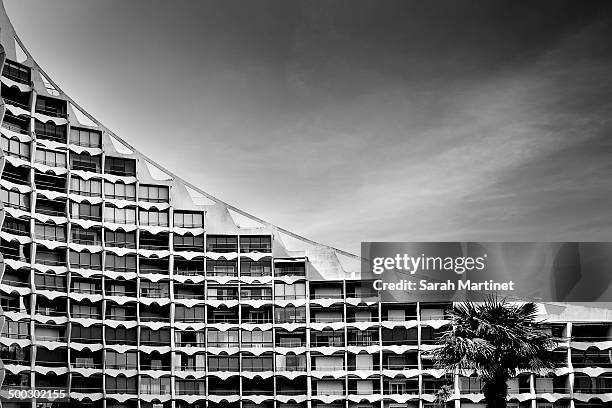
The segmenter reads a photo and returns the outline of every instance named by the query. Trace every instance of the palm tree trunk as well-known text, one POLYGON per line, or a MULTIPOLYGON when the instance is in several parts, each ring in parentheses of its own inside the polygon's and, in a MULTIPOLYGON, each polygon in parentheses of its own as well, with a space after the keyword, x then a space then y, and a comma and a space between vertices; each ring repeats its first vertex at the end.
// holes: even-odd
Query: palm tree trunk
POLYGON ((483 391, 487 408, 506 408, 507 387, 507 383, 508 377, 504 375, 499 375, 492 378, 485 380, 483 386, 483 391))

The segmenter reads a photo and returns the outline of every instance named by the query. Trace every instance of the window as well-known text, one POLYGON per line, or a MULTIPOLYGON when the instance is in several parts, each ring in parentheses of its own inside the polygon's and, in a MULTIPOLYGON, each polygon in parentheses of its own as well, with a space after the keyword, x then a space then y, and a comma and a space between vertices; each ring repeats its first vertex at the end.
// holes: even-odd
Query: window
POLYGON ((114 231, 106 230, 105 233, 105 245, 126 248, 135 248, 136 236, 135 232, 128 232, 121 230, 114 231))
POLYGON ((275 319, 276 323, 304 323, 306 320, 306 312, 304 307, 299 307, 289 306, 284 308, 275 308, 275 319))
POLYGON ((175 311, 176 320, 184 322, 204 322, 205 310, 205 306, 195 306, 191 308, 186 307, 177 305, 175 311))
POLYGON ((101 156, 91 155, 87 153, 75 154, 77 153, 71 153, 70 158, 70 165, 71 169, 76 170, 98 173, 100 173, 101 167, 101 156))
POLYGON ((73 292, 85 294, 101 294, 101 280, 81 279, 73 278, 71 281, 71 289, 73 292))
POLYGON ((25 211, 29 211, 30 207, 30 202, 28 194, 23 194, 17 191, 13 190, 9 191, 4 189, 0 189, 0 197, 4 205, 10 207, 17 208, 25 211))
POLYGON ((170 330, 166 329, 154 330, 147 328, 142 327, 140 335, 141 343, 151 345, 170 345, 170 330))
POLYGON ((66 242, 66 228, 61 225, 41 223, 37 221, 35 224, 35 235, 37 239, 49 240, 53 241, 66 242))
POLYGON ((19 158, 26 160, 29 160, 30 156, 30 143, 22 142, 15 138, 8 138, 2 135, 1 139, 2 149, 7 155, 19 158))
POLYGON ((158 202, 169 202, 169 188, 165 186, 141 185, 139 187, 139 201, 158 202))
POLYGON ((101 205, 94 205, 83 202, 81 203, 71 202, 71 214, 72 218, 76 218, 80 219, 96 221, 101 221, 101 205))
POLYGON ((115 377, 106 376, 106 389, 108 393, 122 393, 137 394, 137 377, 126 377, 123 375, 119 375, 115 377))
POLYGON ((66 153, 49 150, 37 149, 36 152, 36 162, 44 164, 48 166, 59 167, 66 167, 66 153))
POLYGON ((242 236, 240 239, 240 251, 245 253, 248 252, 258 252, 271 253, 271 236, 242 236))
POLYGON ((136 328, 130 328, 130 329, 120 326, 115 329, 110 327, 106 327, 105 331, 106 339, 107 344, 135 344, 137 339, 136 328))
POLYGON ((37 120, 35 122, 35 133, 37 137, 41 137, 46 139, 50 139, 56 141, 60 143, 66 143, 66 127, 61 125, 57 125, 52 122, 48 122, 44 123, 37 120))
POLYGON ((106 206, 104 216, 105 221, 121 224, 136 224, 136 209, 127 207, 123 208, 117 208, 109 206, 106 206))
POLYGON ((220 331, 214 330, 209 330, 207 334, 207 341, 209 347, 238 347, 238 335, 239 335, 237 330, 220 331))
POLYGON ((89 269, 93 269, 97 270, 101 269, 101 253, 91 253, 87 251, 79 252, 70 249, 69 255, 70 265, 73 268, 89 269))
POLYGON ((73 224, 71 228, 71 241, 83 245, 101 245, 101 233, 100 229, 86 229, 74 224, 73 224))
POLYGON ((6 60, 2 71, 2 75, 14 81, 26 84, 30 84, 30 69, 27 67, 16 62, 6 60))
POLYGON ((272 271, 271 264, 271 258, 264 258, 260 260, 256 261, 251 260, 247 258, 241 258, 240 265, 240 272, 242 276, 270 276, 272 271))
POLYGON ((237 252, 238 247, 237 242, 237 236, 207 236, 207 244, 206 248, 207 252, 216 252, 220 253, 237 252))
POLYGON ((223 357, 209 356, 208 366, 210 371, 238 371, 239 363, 238 357, 223 357))
POLYGON ((153 282, 141 280, 140 289, 140 295, 143 297, 156 298, 169 297, 169 286, 168 282, 153 282))
POLYGON ((36 273, 34 277, 34 281, 35 285, 38 290, 46 290, 53 291, 66 292, 66 277, 57 275, 41 274, 36 273))
POLYGON ((106 350, 106 368, 109 369, 126 370, 130 369, 132 370, 137 369, 137 352, 133 351, 128 351, 124 353, 120 353, 115 351, 106 350))
POLYGON ((150 210, 151 211, 141 209, 139 212, 139 220, 141 225, 158 226, 168 226, 168 212, 164 211, 160 211, 150 210))
POLYGON ((29 321, 12 321, 7 319, 5 322, 1 333, 2 337, 6 337, 20 339, 25 339, 29 338, 29 321))
POLYGON ((221 259, 217 260, 208 259, 206 262, 206 270, 208 274, 215 276, 237 276, 237 265, 236 261, 229 261, 221 259))
POLYGON ((29 221, 24 220, 15 218, 7 215, 2 225, 2 230, 10 233, 16 235, 29 235, 30 228, 29 221))
POLYGON ((105 197, 107 198, 124 200, 135 201, 135 184, 125 184, 120 182, 114 183, 108 182, 110 181, 105 181, 104 185, 104 189, 105 197))
POLYGON ((256 330, 251 332, 249 331, 242 331, 242 347, 263 347, 272 345, 272 331, 266 331, 256 330))
POLYGON ((144 394, 153 394, 157 395, 170 393, 170 378, 166 377, 154 378, 141 376, 140 381, 140 392, 144 394))
POLYGON ((105 172, 111 174, 121 176, 136 176, 136 163, 134 159, 127 159, 108 156, 105 160, 105 172))
POLYGON ((271 357, 243 357, 242 362, 242 370, 245 371, 257 372, 268 371, 272 371, 273 361, 271 357))
POLYGON ((183 236, 175 234, 173 240, 174 250, 181 251, 197 251, 204 252, 204 235, 195 236, 188 234, 183 236))
POLYGON ((251 287, 247 286, 247 287, 243 286, 240 291, 240 296, 244 299, 262 300, 267 299, 272 299, 272 289, 269 287, 251 287))
POLYGON ((45 97, 41 96, 37 96, 36 100, 35 111, 47 115, 59 117, 66 117, 66 110, 67 102, 59 99, 45 97))
POLYGON ((105 259, 105 268, 109 270, 120 272, 136 272, 136 259, 135 255, 118 256, 107 252, 105 259))
POLYGON ((71 317, 82 318, 101 319, 101 307, 88 301, 81 303, 71 302, 71 317))
POLYGON ((286 284, 282 283, 275 283, 275 299, 305 299, 305 283, 286 284))
POLYGON ((99 180, 91 179, 87 180, 81 179, 73 175, 70 182, 71 186, 71 193, 80 195, 85 196, 100 196, 101 192, 101 181, 99 180))
POLYGON ((203 213, 196 213, 179 211, 175 211, 173 215, 173 221, 175 227, 189 228, 204 228, 204 217, 203 213))
POLYGON ((98 148, 101 147, 101 132, 94 130, 87 129, 81 128, 71 127, 70 134, 70 143, 86 147, 98 148))

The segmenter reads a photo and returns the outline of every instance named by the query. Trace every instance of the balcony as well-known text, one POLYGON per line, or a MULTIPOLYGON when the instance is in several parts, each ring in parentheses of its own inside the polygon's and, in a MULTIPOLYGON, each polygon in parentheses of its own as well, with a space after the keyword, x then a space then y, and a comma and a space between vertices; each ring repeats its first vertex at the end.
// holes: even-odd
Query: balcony
POLYGON ((176 275, 197 276, 199 275, 204 276, 205 274, 205 261, 203 257, 191 259, 192 260, 182 259, 175 255, 174 262, 174 271, 176 275))
POLYGON ((224 253, 238 252, 238 245, 236 236, 221 236, 209 235, 207 237, 206 250, 207 252, 224 253))
POLYGON ((63 118, 67 118, 67 102, 59 99, 40 96, 37 96, 36 101, 35 108, 35 112, 48 116, 63 118))
POLYGON ((2 71, 2 76, 3 76, 16 82, 27 85, 31 85, 30 76, 30 68, 26 66, 6 59, 2 71))

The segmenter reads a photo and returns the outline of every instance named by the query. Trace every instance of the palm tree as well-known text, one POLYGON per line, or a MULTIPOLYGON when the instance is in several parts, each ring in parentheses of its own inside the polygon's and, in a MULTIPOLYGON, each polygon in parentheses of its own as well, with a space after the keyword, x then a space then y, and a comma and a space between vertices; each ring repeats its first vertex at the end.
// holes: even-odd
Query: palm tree
POLYGON ((536 318, 537 306, 533 303, 511 304, 491 296, 483 303, 461 303, 454 306, 450 313, 452 319, 450 329, 443 334, 438 343, 443 346, 431 352, 437 365, 450 372, 463 369, 475 370, 482 379, 484 396, 487 408, 506 408, 507 381, 517 375, 518 371, 523 370, 539 373, 555 366, 554 349, 556 342, 543 328, 536 318))

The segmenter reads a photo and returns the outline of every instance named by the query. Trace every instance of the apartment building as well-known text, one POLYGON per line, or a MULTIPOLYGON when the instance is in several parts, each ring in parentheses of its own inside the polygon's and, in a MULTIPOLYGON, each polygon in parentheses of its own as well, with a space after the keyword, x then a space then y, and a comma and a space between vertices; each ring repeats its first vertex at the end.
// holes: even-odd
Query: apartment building
MULTIPOLYGON (((2 276, 0 294, 4 323, 0 337, 1 354, 5 372, 2 389, 66 390, 68 398, 55 401, 37 398, 3 401, 4 407, 180 408, 253 407, 296 408, 431 408, 440 406, 435 396, 442 385, 451 384, 454 392, 446 406, 472 408, 484 406, 480 380, 470 372, 448 376, 425 355, 448 324, 448 303, 383 303, 359 278, 359 258, 308 240, 246 214, 209 195, 157 165, 86 113, 46 75, 22 46, 4 10, 0 6, 1 92, 2 97, 0 179, 2 276), (246 218, 258 225, 245 227, 239 220, 246 218)), ((607 309, 543 303, 542 312, 559 343, 560 366, 544 377, 524 372, 509 384, 511 408, 570 408, 607 406, 612 398, 612 315, 607 309)))

